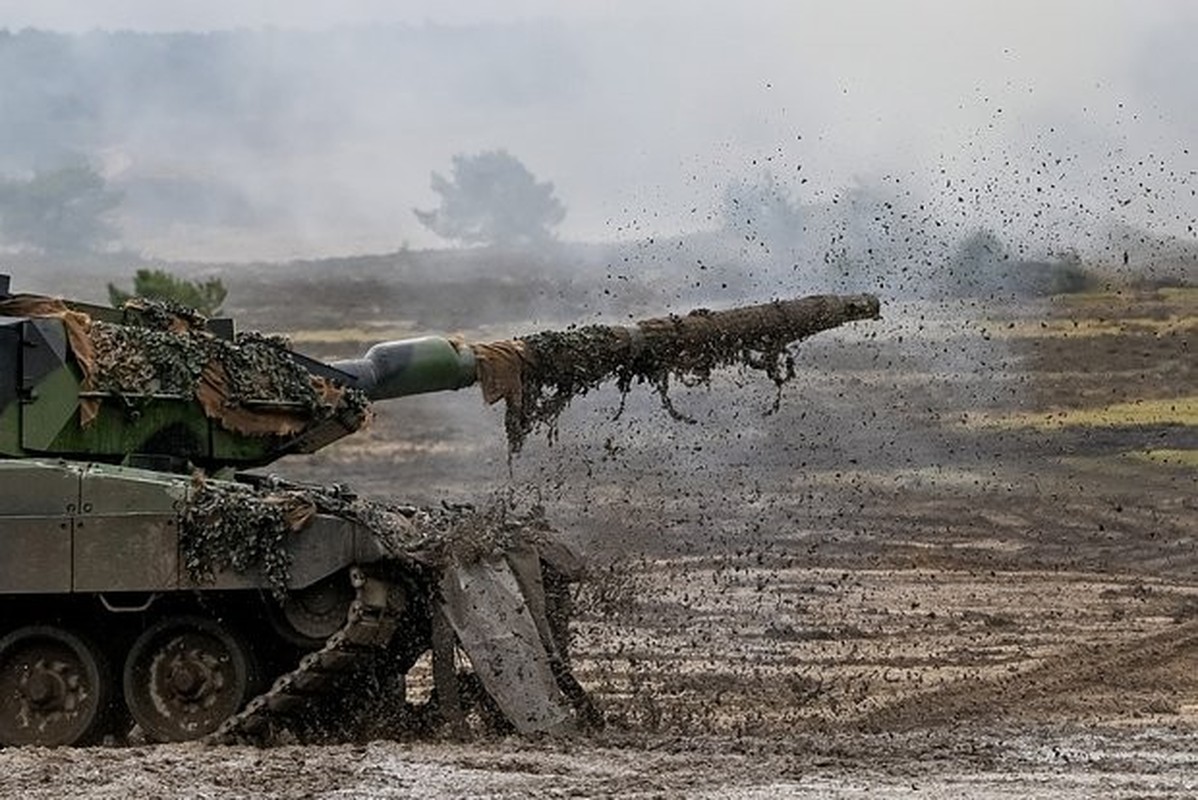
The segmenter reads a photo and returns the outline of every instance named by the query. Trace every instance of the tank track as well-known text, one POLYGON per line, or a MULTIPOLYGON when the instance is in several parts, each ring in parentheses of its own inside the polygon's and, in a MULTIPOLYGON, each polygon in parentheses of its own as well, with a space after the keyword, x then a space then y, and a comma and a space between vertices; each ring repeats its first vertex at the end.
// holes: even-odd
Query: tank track
POLYGON ((369 575, 358 566, 350 569, 350 579, 355 591, 355 598, 348 609, 346 624, 325 641, 322 648, 304 656, 295 669, 277 678, 268 690, 250 700, 241 711, 226 720, 203 740, 211 744, 233 744, 268 740, 273 730, 273 723, 294 715, 309 705, 315 698, 328 694, 339 677, 367 663, 388 644, 398 627, 403 606, 394 602, 396 587, 385 579, 369 575))

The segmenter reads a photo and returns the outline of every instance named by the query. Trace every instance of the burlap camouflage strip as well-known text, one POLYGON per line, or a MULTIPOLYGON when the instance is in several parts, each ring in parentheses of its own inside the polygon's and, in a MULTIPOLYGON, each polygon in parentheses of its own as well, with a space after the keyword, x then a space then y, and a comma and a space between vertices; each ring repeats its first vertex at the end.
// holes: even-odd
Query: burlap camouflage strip
MULTIPOLYGON (((94 365, 95 353, 90 334, 92 321, 89 315, 69 308, 62 300, 31 294, 17 294, 0 301, 0 316, 56 318, 62 320, 71 350, 79 367, 81 375, 81 390, 88 391, 94 389, 94 365)), ((95 399, 85 399, 80 401, 80 423, 85 426, 91 422, 99 412, 99 401, 95 399)))

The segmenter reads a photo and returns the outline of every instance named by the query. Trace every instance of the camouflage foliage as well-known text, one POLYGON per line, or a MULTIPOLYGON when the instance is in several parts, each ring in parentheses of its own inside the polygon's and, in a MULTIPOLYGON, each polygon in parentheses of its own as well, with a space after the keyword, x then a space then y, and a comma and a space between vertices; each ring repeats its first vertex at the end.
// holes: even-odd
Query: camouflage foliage
POLYGON ((203 319, 190 310, 167 303, 139 300, 133 305, 142 325, 112 324, 96 320, 92 323, 91 334, 95 349, 95 389, 117 395, 132 403, 157 395, 174 395, 187 399, 194 398, 205 368, 219 363, 227 378, 225 403, 231 407, 256 403, 294 404, 314 422, 345 408, 364 413, 369 403, 364 393, 348 388, 332 402, 313 380, 310 373, 289 356, 286 339, 245 331, 230 341, 215 336, 202 329, 203 319))

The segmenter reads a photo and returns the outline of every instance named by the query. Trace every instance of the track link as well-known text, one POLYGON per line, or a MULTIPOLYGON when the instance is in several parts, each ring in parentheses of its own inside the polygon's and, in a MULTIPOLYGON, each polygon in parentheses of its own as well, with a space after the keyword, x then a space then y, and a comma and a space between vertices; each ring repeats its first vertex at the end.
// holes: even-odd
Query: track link
POLYGON ((322 648, 304 656, 295 669, 277 678, 267 691, 249 701, 241 711, 225 720, 216 730, 203 739, 212 744, 232 744, 250 741, 259 742, 269 739, 274 721, 291 716, 309 705, 313 699, 329 692, 338 678, 365 663, 389 643, 399 624, 402 609, 392 600, 396 587, 384 579, 368 575, 359 566, 350 569, 350 579, 356 593, 349 609, 345 625, 326 640, 322 648))

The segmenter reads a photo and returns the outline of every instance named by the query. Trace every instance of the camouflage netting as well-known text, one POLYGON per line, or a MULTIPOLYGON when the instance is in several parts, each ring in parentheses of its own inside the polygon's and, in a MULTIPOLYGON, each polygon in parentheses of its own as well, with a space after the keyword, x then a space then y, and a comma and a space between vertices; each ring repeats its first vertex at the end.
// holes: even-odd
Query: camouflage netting
POLYGON ((339 413, 345 418, 365 422, 369 402, 361 391, 340 387, 319 376, 314 376, 289 357, 285 340, 252 332, 239 333, 232 342, 203 331, 203 320, 191 311, 140 299, 126 306, 139 312, 143 325, 117 325, 94 320, 90 334, 94 349, 93 389, 123 398, 132 405, 153 395, 175 395, 198 400, 208 417, 218 420, 224 428, 246 435, 292 435, 321 420, 339 413))
POLYGON ((690 386, 708 382, 714 369, 737 364, 763 371, 776 385, 775 408, 783 385, 794 376, 794 362, 788 346, 810 335, 858 319, 877 318, 878 299, 865 295, 848 297, 818 296, 716 312, 700 308, 686 315, 644 320, 631 327, 593 325, 560 331, 548 331, 514 340, 473 346, 486 402, 506 401, 505 426, 512 452, 518 451, 529 433, 540 425, 547 428, 551 441, 556 435, 555 420, 574 397, 585 394, 613 378, 620 392, 627 393, 634 383, 647 383, 657 391, 666 410, 675 418, 691 421, 674 409, 668 394, 671 378, 690 386))
MULTIPOLYGON (((138 324, 115 324, 93 319, 58 300, 34 295, 14 295, 0 303, 0 315, 54 317, 63 320, 73 354, 81 372, 82 391, 106 393, 121 400, 126 408, 135 409, 158 394, 198 400, 207 416, 229 430, 250 436, 293 435, 324 419, 338 414, 346 425, 359 426, 368 419, 368 400, 363 392, 335 385, 320 376, 313 376, 289 356, 285 340, 252 332, 238 334, 232 342, 205 331, 206 320, 193 310, 174 304, 137 298, 124 305, 126 312, 135 316, 138 324)), ((101 399, 87 396, 80 401, 80 424, 86 428, 98 415, 101 399)))
MULTIPOLYGON (((468 507, 420 508, 366 501, 340 491, 263 479, 262 486, 198 480, 180 516, 180 545, 191 579, 211 582, 221 570, 260 571, 280 598, 287 592, 290 565, 288 538, 307 527, 317 513, 333 515, 367 528, 382 545, 386 562, 401 567, 427 589, 431 625, 442 619, 453 632, 449 640, 431 637, 437 690, 459 683, 455 670, 437 678, 437 658, 452 666, 456 646, 466 653, 482 690, 516 730, 529 733, 564 732, 602 720, 570 670, 567 658, 568 605, 562 605, 563 581, 581 577, 566 557, 577 559, 562 542, 554 540, 538 505, 518 513, 510 500, 494 501, 481 511, 468 507)), ((461 722, 462 708, 446 699, 445 718, 461 722)))
POLYGON ((226 570, 242 572, 258 568, 276 591, 282 592, 289 582, 291 558, 286 548, 288 537, 305 526, 317 509, 312 499, 299 492, 281 492, 264 495, 245 487, 196 482, 191 499, 180 518, 180 552, 190 578, 197 583, 212 583, 216 573, 226 570))
POLYGON ((495 500, 480 510, 469 506, 419 507, 368 500, 330 488, 282 483, 258 487, 249 484, 196 480, 189 500, 180 515, 180 550, 190 578, 198 583, 209 583, 221 570, 260 571, 277 592, 284 592, 289 582, 291 559, 287 549, 288 538, 308 525, 316 513, 332 514, 354 522, 373 533, 390 557, 412 568, 438 568, 453 564, 469 564, 532 543, 541 544, 550 530, 538 505, 519 511, 509 502, 495 500))

